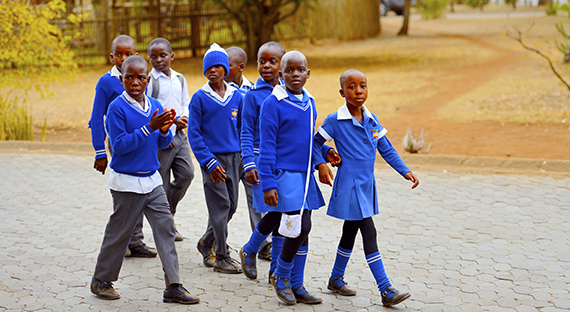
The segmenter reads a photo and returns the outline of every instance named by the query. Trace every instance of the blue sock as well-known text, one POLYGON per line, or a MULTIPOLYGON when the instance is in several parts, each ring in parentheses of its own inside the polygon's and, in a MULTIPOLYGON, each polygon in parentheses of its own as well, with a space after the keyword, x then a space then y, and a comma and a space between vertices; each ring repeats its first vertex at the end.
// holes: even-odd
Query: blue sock
POLYGON ((304 278, 304 271, 307 257, 308 253, 308 246, 301 246, 298 251, 294 258, 293 263, 293 267, 291 273, 291 289, 295 289, 299 288, 303 286, 304 278))
MULTIPOLYGON (((338 246, 335 262, 333 268, 331 275, 331 280, 337 279, 344 276, 345 272, 352 250, 348 250, 338 246)), ((338 283, 336 284, 341 283, 343 285, 339 285, 337 286, 341 287, 345 284, 340 280, 336 282, 338 283)))
POLYGON ((244 251, 248 254, 257 254, 258 251, 261 245, 268 235, 263 235, 259 232, 258 227, 259 226, 256 226, 249 240, 244 246, 244 251))
POLYGON ((281 253, 282 246, 284 241, 284 237, 272 235, 272 251, 270 267, 270 272, 275 272, 277 266, 277 262, 281 253))
MULTIPOLYGON (((291 275, 291 271, 293 267, 294 263, 294 261, 290 262, 289 263, 282 260, 280 256, 279 255, 277 262, 277 266, 275 272, 275 276, 277 277, 290 279, 291 275)), ((283 281, 277 279, 276 283, 278 288, 283 289, 285 288, 284 285, 283 281)))
MULTIPOLYGON (((391 286, 390 282, 386 275, 381 257, 378 251, 373 253, 366 256, 366 260, 373 275, 377 283, 380 294, 383 294, 386 289, 391 286)), ((391 292, 386 295, 390 297, 395 294, 391 292)))

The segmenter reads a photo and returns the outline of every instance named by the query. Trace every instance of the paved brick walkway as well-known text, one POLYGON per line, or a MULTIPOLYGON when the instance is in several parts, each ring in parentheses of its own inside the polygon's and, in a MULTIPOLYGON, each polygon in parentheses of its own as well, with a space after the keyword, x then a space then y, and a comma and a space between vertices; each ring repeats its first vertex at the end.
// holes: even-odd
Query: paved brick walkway
MULTIPOLYGON (((301 305, 287 306, 279 302, 267 281, 268 262, 259 262, 260 277, 258 282, 248 280, 242 275, 218 274, 202 265, 195 243, 204 230, 207 219, 200 172, 179 208, 176 220, 179 230, 187 239, 177 244, 184 286, 201 298, 201 304, 189 306, 162 303, 163 275, 158 259, 126 259, 116 286, 122 297, 115 301, 103 301, 91 294, 88 287, 106 222, 112 208, 110 195, 106 186, 107 178, 92 170, 92 157, 40 154, 0 154, 0 234, 0 311, 252 311, 537 311, 546 312, 570 310, 570 179, 501 175, 483 175, 416 172, 422 182, 418 190, 410 191, 411 184, 388 169, 377 170, 378 194, 382 213, 375 218, 379 236, 379 246, 387 272, 395 286, 413 293, 409 300, 393 309, 383 308, 372 277, 366 265, 359 236, 346 275, 346 281, 359 291, 356 297, 339 297, 327 291, 326 284, 334 259, 342 222, 326 216, 325 209, 314 212, 306 277, 306 287, 324 299, 322 304, 314 306, 301 305)), ((236 216, 230 224, 229 244, 237 250, 248 239, 250 231, 243 195, 236 216)), ((149 225, 145 225, 145 241, 154 245, 149 225)), ((331 188, 322 187, 326 197, 331 188)))

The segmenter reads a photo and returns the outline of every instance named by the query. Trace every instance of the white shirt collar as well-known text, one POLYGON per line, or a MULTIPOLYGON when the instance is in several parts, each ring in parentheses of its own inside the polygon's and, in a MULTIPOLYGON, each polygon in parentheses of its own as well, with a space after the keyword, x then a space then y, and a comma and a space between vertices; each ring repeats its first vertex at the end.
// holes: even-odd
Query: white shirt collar
POLYGON ((145 108, 143 109, 142 105, 133 98, 125 91, 123 91, 122 95, 124 96, 128 103, 137 107, 145 112, 147 112, 150 108, 150 101, 146 95, 145 94, 144 100, 145 98, 145 108))
POLYGON ((169 77, 165 74, 164 73, 153 68, 152 69, 150 73, 154 78, 158 79, 158 78, 163 76, 166 78, 170 79, 176 77, 179 73, 174 70, 171 67, 171 77, 169 77))
POLYGON ((223 98, 220 97, 219 94, 214 91, 213 90, 209 84, 210 83, 206 83, 201 89, 203 91, 209 94, 209 95, 222 101, 224 101, 236 91, 239 91, 235 87, 231 85, 224 81, 224 83, 226 87, 226 91, 223 98))
POLYGON ((244 87, 247 87, 248 89, 252 87, 253 86, 249 80, 244 76, 242 74, 242 86, 241 84, 240 89, 244 87))
MULTIPOLYGON (((353 116, 351 114, 349 110, 346 101, 345 104, 338 109, 337 114, 337 120, 341 120, 352 119, 353 116)), ((363 105, 362 106, 363 112, 371 119, 373 119, 373 117, 370 111, 363 105)))
MULTIPOLYGON (((272 93, 272 94, 276 96, 277 100, 280 101, 285 98, 289 97, 285 86, 284 84, 282 85, 276 85, 272 93)), ((304 88, 303 87, 303 92, 310 98, 314 99, 314 97, 304 88)))
POLYGON ((116 65, 115 66, 114 65, 110 71, 110 75, 113 77, 115 77, 119 79, 119 78, 122 74, 118 69, 116 65))

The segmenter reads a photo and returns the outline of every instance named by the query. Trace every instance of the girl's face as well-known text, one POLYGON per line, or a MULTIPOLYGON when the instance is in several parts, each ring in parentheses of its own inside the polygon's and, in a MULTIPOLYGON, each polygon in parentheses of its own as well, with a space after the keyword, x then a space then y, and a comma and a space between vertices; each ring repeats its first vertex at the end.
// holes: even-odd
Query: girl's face
POLYGON ((357 71, 353 71, 352 73, 348 74, 344 82, 343 87, 339 92, 346 100, 347 104, 356 107, 360 107, 364 104, 366 100, 368 95, 368 91, 366 78, 364 74, 357 71))
POLYGON ((283 67, 281 74, 285 84, 287 90, 293 94, 302 94, 302 90, 307 80, 310 76, 310 71, 307 67, 306 61, 302 58, 298 56, 292 56, 287 59, 283 67))

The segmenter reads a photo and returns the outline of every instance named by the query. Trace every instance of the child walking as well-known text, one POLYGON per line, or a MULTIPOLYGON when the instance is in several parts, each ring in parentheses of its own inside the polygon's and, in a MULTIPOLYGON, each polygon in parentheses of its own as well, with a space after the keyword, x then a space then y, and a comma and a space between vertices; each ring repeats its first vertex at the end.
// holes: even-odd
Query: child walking
MULTIPOLYGON (((184 131, 188 124, 188 106, 190 102, 186 80, 183 75, 171 69, 170 65, 174 58, 170 42, 163 38, 158 38, 151 41, 148 47, 148 55, 153 68, 150 73, 150 83, 147 90, 151 97, 158 99, 166 110, 174 109, 177 113, 176 120, 170 129, 173 135, 173 142, 165 149, 159 149, 158 156, 160 164, 159 172, 163 180, 163 186, 169 202, 172 215, 176 213, 178 204, 186 193, 194 177, 194 166, 192 162, 188 138, 184 131), (171 182, 171 173, 174 178, 171 182)), ((182 241, 183 237, 176 229, 176 241, 182 241)))
POLYGON ((159 102, 146 96, 145 91, 148 81, 148 64, 141 56, 133 56, 124 61, 121 79, 125 91, 110 104, 106 121, 106 126, 114 153, 110 166, 112 170, 108 183, 113 199, 114 212, 109 219, 91 283, 91 292, 103 299, 110 300, 119 299, 120 296, 113 287, 112 282, 117 280, 122 265, 124 252, 138 220, 144 213, 150 223, 165 275, 166 288, 163 297, 163 301, 187 304, 199 303, 199 299, 188 292, 180 283, 178 258, 175 246, 175 234, 172 217, 162 185, 162 180, 157 170, 160 165, 156 156, 159 148, 166 148, 172 142, 172 133, 168 131, 175 118, 175 110, 164 111, 159 102))
POLYGON ((313 145, 314 123, 317 115, 313 97, 303 88, 310 75, 306 58, 301 52, 293 51, 285 54, 281 61, 280 72, 285 84, 276 86, 269 97, 264 101, 260 114, 260 142, 259 175, 266 205, 256 207, 258 211, 266 213, 257 226, 249 241, 240 252, 244 273, 250 278, 256 276, 255 253, 259 245, 279 224, 282 213, 301 215, 302 225, 300 234, 295 238, 285 238, 277 262, 273 284, 278 298, 288 304, 299 302, 310 304, 321 303, 322 299, 310 294, 303 286, 305 265, 308 252, 308 237, 311 227, 311 210, 324 206, 324 201, 312 174, 314 159, 318 154, 313 153, 313 145))
MULTIPOLYGON (((346 99, 346 103, 335 113, 328 115, 315 137, 315 147, 333 139, 343 162, 338 169, 327 211, 328 215, 344 220, 342 235, 339 243, 335 262, 328 285, 328 289, 346 296, 356 295, 356 291, 348 287, 344 281, 344 273, 354 245, 356 235, 359 229, 363 239, 365 256, 379 289, 384 306, 396 305, 410 297, 409 293, 399 291, 392 286, 385 272, 382 260, 377 247, 376 230, 372 217, 378 214, 378 208, 374 170, 376 150, 399 173, 413 183, 412 190, 419 185, 419 181, 402 160, 385 135, 387 130, 380 125, 377 117, 364 106, 368 93, 366 77, 361 71, 351 69, 342 73, 340 80, 340 95, 346 99)), ((319 174, 321 182, 331 184, 330 176, 322 169, 319 174)))
MULTIPOLYGON (((244 98, 246 94, 252 87, 252 83, 243 75, 243 71, 247 63, 247 56, 245 52, 242 48, 234 46, 226 49, 229 60, 229 73, 224 80, 232 86, 238 89, 244 98)), ((255 208, 253 204, 253 194, 252 185, 247 181, 242 165, 240 172, 240 180, 244 186, 246 192, 248 209, 250 221, 252 232, 262 216, 255 208)), ((258 255, 260 259, 271 260, 271 242, 267 238, 260 247, 258 255)), ((243 117, 243 106, 240 110, 240 120, 238 120, 238 132, 241 136, 241 129, 243 125, 242 119, 243 117)))
POLYGON ((205 196, 209 217, 206 231, 197 244, 197 248, 204 258, 204 266, 213 267, 216 272, 235 274, 241 273, 238 262, 229 257, 229 251, 227 246, 228 224, 237 208, 241 162, 239 138, 237 128, 238 114, 243 100, 238 90, 225 82, 223 78, 229 74, 229 65, 228 56, 224 49, 214 43, 203 57, 203 74, 207 77, 208 81, 202 88, 193 94, 190 105, 190 121, 188 134, 190 143, 197 159, 200 164, 203 178, 205 196), (216 248, 214 256, 214 244, 216 248))
MULTIPOLYGON (((91 118, 88 125, 91 130, 92 142, 95 152, 94 168, 98 171, 104 174, 108 165, 108 161, 105 149, 105 141, 107 136, 104 125, 107 112, 110 103, 123 93, 124 89, 120 80, 122 64, 129 57, 136 54, 136 48, 134 39, 126 35, 119 35, 112 41, 112 50, 110 54, 111 61, 115 64, 110 71, 103 75, 97 83, 91 118)), ((157 253, 154 249, 148 247, 143 241, 144 236, 142 231, 143 223, 142 214, 135 228, 125 255, 131 257, 146 257, 144 258, 156 257, 157 253)), ((111 146, 109 146, 111 154, 113 152, 111 146)))

